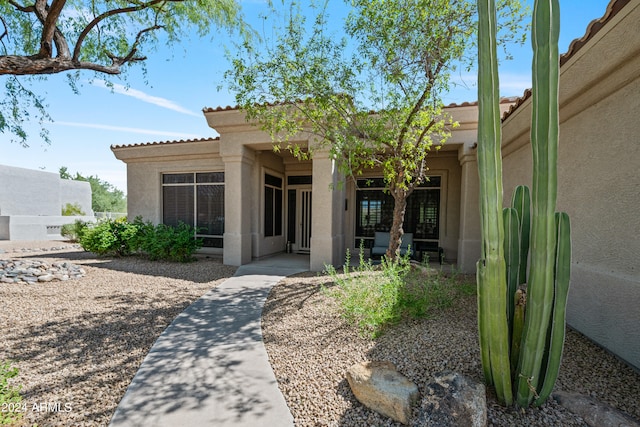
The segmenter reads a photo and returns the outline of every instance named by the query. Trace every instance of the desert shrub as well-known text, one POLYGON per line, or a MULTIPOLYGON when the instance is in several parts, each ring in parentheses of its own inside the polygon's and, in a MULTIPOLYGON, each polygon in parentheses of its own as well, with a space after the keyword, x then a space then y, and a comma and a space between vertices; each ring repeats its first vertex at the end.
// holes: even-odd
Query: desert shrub
POLYGON ((23 412, 24 406, 22 402, 22 398, 19 393, 20 388, 9 385, 8 380, 18 375, 18 369, 11 366, 10 362, 4 361, 0 363, 0 406, 3 410, 0 413, 0 425, 15 425, 20 419, 23 412))
POLYGON ((124 218, 108 219, 102 220, 95 224, 87 227, 82 233, 79 239, 80 243, 84 250, 95 253, 99 255, 110 255, 123 256, 130 255, 135 248, 134 245, 136 235, 139 231, 139 225, 135 223, 130 223, 124 218))
POLYGON ((89 225, 89 223, 81 220, 77 220, 72 224, 66 224, 62 226, 61 231, 61 235, 69 240, 73 242, 78 242, 89 225))
POLYGON ((379 266, 373 265, 370 260, 365 261, 361 249, 359 265, 351 270, 349 266, 350 259, 348 251, 343 273, 339 274, 333 266, 327 266, 326 270, 335 285, 324 290, 337 301, 343 316, 348 322, 355 325, 361 334, 373 338, 382 334, 386 326, 398 322, 404 317, 420 318, 428 316, 433 311, 450 307, 457 298, 475 293, 475 285, 469 285, 456 274, 447 274, 429 268, 425 265, 420 266, 412 265, 407 255, 390 261, 384 256, 379 266))
POLYGON ((400 306, 405 277, 410 270, 409 257, 398 257, 392 261, 383 257, 380 267, 372 265, 371 261, 364 261, 362 249, 359 264, 352 272, 349 266, 350 256, 348 251, 343 274, 338 274, 333 266, 327 266, 326 270, 336 285, 331 288, 327 288, 327 292, 338 301, 343 315, 350 323, 355 324, 362 334, 375 338, 381 333, 384 326, 399 321, 402 315, 402 310, 400 306))
POLYGON ((144 254, 151 260, 166 260, 180 262, 188 262, 194 259, 193 255, 202 245, 202 240, 195 238, 196 229, 182 222, 176 227, 160 224, 155 226, 149 222, 143 223, 140 218, 136 218, 135 222, 139 228, 139 232, 136 236, 134 245, 136 249, 144 254))
POLYGON ((72 203, 67 203, 62 209, 61 215, 64 216, 83 216, 87 214, 83 211, 78 203, 70 204, 72 203))

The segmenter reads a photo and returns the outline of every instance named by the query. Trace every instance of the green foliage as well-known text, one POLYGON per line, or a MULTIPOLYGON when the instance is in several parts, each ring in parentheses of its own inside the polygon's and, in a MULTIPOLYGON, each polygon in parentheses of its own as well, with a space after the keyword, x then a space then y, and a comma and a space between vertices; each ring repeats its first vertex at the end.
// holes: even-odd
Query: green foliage
MULTIPOLYGON (((443 109, 442 94, 449 90, 450 76, 472 55, 476 15, 474 2, 465 0, 392 0, 383 2, 351 1, 351 11, 345 22, 343 37, 328 33, 328 2, 307 2, 305 12, 316 14, 310 19, 303 15, 301 4, 292 1, 283 17, 284 25, 274 30, 275 40, 264 40, 262 44, 247 43, 237 46, 231 59, 234 67, 225 74, 229 87, 237 93, 236 101, 272 138, 276 150, 287 149, 299 158, 309 158, 314 149, 327 148, 344 175, 360 175, 365 169, 379 168, 396 205, 388 254, 393 257, 400 243, 403 217, 401 208, 412 190, 424 180, 428 169, 427 156, 447 141, 455 124, 443 109), (300 145, 300 133, 311 135, 309 147, 300 145)), ((517 37, 522 14, 520 0, 505 0, 500 11, 510 11, 500 21, 505 24, 505 38, 517 37)), ((271 15, 277 17, 280 11, 274 8, 271 15)))
POLYGON ((59 171, 61 178, 89 182, 92 190, 92 210, 95 212, 126 212, 127 208, 127 203, 125 194, 111 184, 102 180, 96 176, 84 176, 77 172, 73 175, 69 173, 67 167, 61 167, 59 171))
POLYGON ((70 204, 72 203, 67 203, 62 209, 62 216, 83 216, 87 214, 82 210, 82 209, 78 203, 70 204))
MULTIPOLYGON (((5 74, 5 95, 0 102, 0 133, 8 132, 16 136, 16 141, 26 146, 28 137, 22 125, 28 120, 41 122, 52 121, 47 112, 44 98, 28 89, 32 79, 44 79, 46 74, 65 72, 72 91, 78 93, 78 83, 87 77, 81 75, 80 70, 88 70, 90 80, 121 74, 126 80, 127 65, 138 64, 144 65, 147 55, 153 53, 160 44, 172 46, 196 32, 201 37, 218 28, 245 34, 241 18, 239 2, 234 0, 153 0, 144 2, 119 0, 98 0, 89 2, 83 1, 47 2, 47 19, 36 16, 41 8, 27 7, 34 2, 0 1, 0 74, 5 74), (36 114, 35 120, 30 117, 34 110, 36 114)), ((40 135, 49 143, 45 127, 40 135)))
POLYGON ((62 226, 61 231, 61 235, 66 238, 73 242, 78 242, 81 238, 88 227, 90 223, 81 220, 77 220, 72 224, 66 224, 62 226))
POLYGON ((9 385, 8 380, 17 376, 19 372, 17 368, 11 366, 10 361, 2 361, 0 364, 0 407, 4 408, 0 413, 0 425, 13 425, 21 419, 22 415, 22 398, 20 395, 20 388, 9 385), (12 410, 16 408, 19 410, 12 410))
POLYGON ((139 231, 134 240, 133 244, 136 249, 145 254, 150 260, 166 260, 178 262, 188 262, 194 260, 193 254, 202 246, 202 240, 194 238, 195 234, 194 228, 182 222, 176 227, 160 224, 155 226, 149 222, 143 223, 139 217, 133 222, 138 226, 139 231))
POLYGON ((103 255, 128 256, 136 253, 146 256, 152 260, 165 260, 177 262, 188 262, 194 260, 194 254, 202 245, 202 240, 195 238, 196 230, 187 224, 181 223, 176 227, 168 226, 163 224, 155 225, 149 222, 144 222, 138 217, 132 222, 128 222, 125 218, 100 220, 97 224, 85 223, 76 220, 74 231, 84 250, 103 255))
POLYGON ((80 243, 85 251, 93 252, 99 255, 110 255, 123 256, 130 255, 135 248, 133 245, 136 235, 141 227, 137 224, 127 222, 126 218, 121 218, 117 219, 107 219, 99 221, 98 223, 89 225, 80 237, 80 243))
POLYGON ((373 266, 370 260, 365 261, 361 252, 359 265, 352 270, 349 266, 350 261, 348 251, 343 273, 338 273, 333 266, 326 266, 326 270, 335 285, 324 289, 328 295, 336 299, 346 320, 356 326, 362 335, 375 338, 384 332, 384 327, 398 322, 404 317, 420 318, 428 316, 435 310, 449 308, 457 298, 475 293, 475 287, 459 282, 454 274, 449 276, 420 267, 413 267, 406 256, 389 259, 383 257, 380 266, 373 266))

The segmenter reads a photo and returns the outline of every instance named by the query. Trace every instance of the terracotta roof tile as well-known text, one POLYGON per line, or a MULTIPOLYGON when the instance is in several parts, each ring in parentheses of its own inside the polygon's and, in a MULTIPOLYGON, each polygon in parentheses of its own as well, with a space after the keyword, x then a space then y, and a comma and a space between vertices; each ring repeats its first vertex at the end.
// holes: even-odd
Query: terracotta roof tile
POLYGON ((111 145, 112 150, 116 149, 137 147, 150 146, 161 145, 184 144, 197 142, 214 141, 219 141, 219 136, 214 138, 204 138, 194 139, 180 140, 166 141, 150 142, 130 144, 118 145, 111 145))
MULTIPOLYGON (((611 0, 608 5, 604 15, 600 18, 592 20, 588 26, 584 35, 580 38, 573 40, 569 46, 568 51, 560 56, 560 65, 561 67, 572 57, 590 40, 621 10, 631 1, 629 0, 611 0)), ((502 118, 503 122, 507 118, 521 105, 529 98, 532 96, 532 89, 526 89, 522 97, 518 98, 510 109, 504 113, 502 118)))

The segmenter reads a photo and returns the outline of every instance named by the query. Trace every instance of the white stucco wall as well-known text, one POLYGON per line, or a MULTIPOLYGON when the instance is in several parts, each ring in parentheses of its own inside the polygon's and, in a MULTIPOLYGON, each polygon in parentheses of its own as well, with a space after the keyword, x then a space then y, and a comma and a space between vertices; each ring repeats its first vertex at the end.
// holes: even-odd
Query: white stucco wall
POLYGON ((91 209, 91 188, 88 182, 73 181, 60 179, 59 174, 54 173, 0 165, 0 235, 0 239, 9 240, 42 240, 61 239, 60 228, 63 224, 73 223, 76 219, 91 220, 93 213, 91 209), (87 216, 79 217, 61 216, 61 210, 67 203, 78 204, 87 216))
POLYGON ((0 166, 0 210, 0 215, 4 216, 13 215, 30 215, 34 216, 45 215, 61 216, 60 193, 60 181, 59 174, 55 173, 33 170, 9 166, 0 166))

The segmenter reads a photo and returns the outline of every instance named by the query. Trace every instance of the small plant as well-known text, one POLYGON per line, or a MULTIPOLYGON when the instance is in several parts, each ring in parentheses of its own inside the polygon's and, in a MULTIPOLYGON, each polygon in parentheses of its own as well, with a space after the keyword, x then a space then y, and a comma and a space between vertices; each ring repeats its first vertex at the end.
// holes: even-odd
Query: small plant
POLYGON ((81 220, 77 220, 72 224, 66 224, 62 226, 61 231, 61 235, 66 238, 72 242, 78 242, 88 227, 89 223, 81 220))
POLYGON ((82 209, 78 203, 70 204, 72 203, 67 203, 62 209, 61 215, 64 216, 83 216, 87 214, 82 210, 82 209))
POLYGON ((356 326, 362 335, 377 338, 383 331, 385 326, 396 323, 404 317, 420 318, 428 316, 432 311, 450 307, 458 297, 475 293, 475 286, 471 289, 469 285, 460 283, 455 275, 448 275, 421 267, 413 267, 407 255, 390 260, 383 256, 380 266, 373 266, 370 260, 364 260, 363 251, 361 247, 359 267, 350 268, 350 254, 348 250, 342 275, 338 273, 333 266, 326 266, 326 271, 336 285, 325 289, 326 293, 338 301, 345 319, 356 326))
POLYGON ((21 419, 23 406, 22 402, 22 398, 19 393, 20 388, 9 385, 8 380, 17 376, 18 374, 18 368, 12 367, 10 361, 0 362, 0 406, 3 410, 0 413, 0 425, 11 425, 16 423, 21 419))

